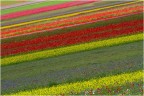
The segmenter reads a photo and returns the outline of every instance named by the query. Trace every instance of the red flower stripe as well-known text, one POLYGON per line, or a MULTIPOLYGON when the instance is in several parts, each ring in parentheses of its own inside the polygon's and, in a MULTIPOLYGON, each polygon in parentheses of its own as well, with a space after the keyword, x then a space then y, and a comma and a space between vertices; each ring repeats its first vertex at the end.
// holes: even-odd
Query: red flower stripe
POLYGON ((43 12, 45 12, 55 10, 65 8, 73 6, 76 6, 89 3, 95 2, 97 0, 93 1, 95 0, 91 1, 81 1, 77 2, 73 1, 72 2, 68 2, 61 4, 51 6, 47 6, 39 8, 32 9, 30 10, 26 10, 18 12, 10 13, 11 14, 2 15, 1 19, 3 20, 7 19, 16 18, 17 17, 29 15, 36 14, 43 12))
POLYGON ((10 36, 14 36, 18 34, 24 34, 32 32, 36 32, 40 30, 48 30, 56 27, 67 26, 69 26, 75 24, 73 23, 78 24, 86 22, 92 22, 92 21, 106 18, 110 18, 120 15, 128 14, 134 11, 134 12, 136 11, 140 11, 142 10, 142 6, 138 6, 136 7, 129 9, 131 8, 127 8, 127 10, 125 9, 127 11, 122 10, 118 10, 110 12, 109 11, 107 12, 103 12, 98 14, 94 14, 87 16, 79 16, 81 17, 66 20, 62 20, 50 23, 40 25, 28 27, 20 28, 16 29, 8 30, 2 32, 2 38, 10 36))
MULTIPOLYGON (((132 8, 127 11, 124 11, 124 8, 122 11, 121 9, 122 13, 119 13, 120 11, 121 10, 118 10, 110 12, 109 11, 107 12, 103 12, 99 14, 93 14, 89 16, 81 16, 77 18, 73 18, 72 20, 72 18, 67 20, 68 19, 64 20, 60 20, 55 22, 45 24, 35 25, 37 26, 32 26, 24 28, 20 28, 19 30, 11 30, 1 32, 5 34, 7 33, 10 33, 11 31, 14 32, 19 31, 19 32, 24 30, 28 30, 31 29, 29 30, 36 29, 37 29, 41 28, 39 29, 53 26, 57 27, 57 25, 61 24, 62 26, 63 22, 69 23, 70 22, 75 22, 73 23, 77 22, 75 21, 80 22, 84 20, 89 20, 90 19, 101 18, 99 17, 103 18, 105 16, 109 15, 113 15, 115 12, 117 16, 117 14, 121 14, 125 12, 129 13, 127 12, 130 11, 134 11, 139 9, 140 11, 142 8, 142 6, 138 6, 133 8, 132 8), (118 13, 116 13, 117 11, 118 13)), ((36 30, 32 30, 34 31, 36 30)))
MULTIPOLYGON (((106 21, 107 20, 119 18, 132 15, 136 14, 140 14, 142 12, 136 12, 138 13, 129 14, 121 16, 119 16, 111 18, 107 18, 95 21, 84 23, 72 25, 63 27, 54 28, 49 30, 41 31, 37 31, 37 33, 45 32, 49 32, 59 29, 67 28, 76 26, 81 25, 94 23, 100 21, 104 21, 105 20, 106 21)), ((36 32, 30 32, 32 33, 22 34, 18 34, 14 36, 12 36, 1 38, 4 39, 14 37, 22 36, 27 35, 29 35, 34 33, 36 32)))
POLYGON ((98 34, 99 33, 89 34, 84 35, 86 34, 84 34, 80 36, 71 38, 68 38, 60 40, 53 42, 48 41, 44 43, 36 44, 38 45, 30 46, 22 47, 10 50, 4 51, 2 52, 2 56, 6 56, 7 55, 20 53, 24 52, 28 52, 31 51, 44 49, 49 48, 54 48, 56 47, 69 45, 83 42, 87 42, 88 41, 101 39, 106 38, 113 37, 121 35, 130 34, 139 32, 143 30, 143 26, 141 24, 133 27, 124 28, 116 30, 117 29, 113 30, 113 28, 111 31, 98 34))
POLYGON ((116 24, 112 24, 105 26, 98 27, 94 28, 91 28, 83 30, 79 30, 71 32, 60 34, 53 35, 49 36, 41 37, 30 40, 23 41, 19 42, 14 42, 10 43, 2 44, 1 48, 3 49, 7 49, 12 48, 21 47, 23 46, 36 44, 47 41, 54 41, 62 39, 67 38, 78 36, 80 36, 84 34, 90 34, 95 32, 96 33, 100 33, 98 32, 109 30, 107 29, 112 29, 123 28, 129 26, 135 26, 139 24, 142 24, 143 20, 136 20, 132 21, 124 22, 116 24))

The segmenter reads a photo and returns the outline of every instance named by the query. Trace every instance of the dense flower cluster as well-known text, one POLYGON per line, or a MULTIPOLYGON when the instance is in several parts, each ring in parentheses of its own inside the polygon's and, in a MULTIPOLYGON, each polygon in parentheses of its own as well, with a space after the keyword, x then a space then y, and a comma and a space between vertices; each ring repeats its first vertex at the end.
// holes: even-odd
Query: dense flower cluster
POLYGON ((1 85, 2 95, 15 95, 13 96, 22 95, 62 95, 60 96, 69 95, 133 95, 140 95, 144 92, 142 79, 143 75, 142 68, 142 51, 143 29, 143 8, 142 1, 137 0, 135 1, 106 1, 100 0, 72 1, 74 0, 66 1, 47 0, 33 1, 23 1, 32 5, 25 4, 19 5, 18 1, 14 2, 7 1, 5 0, 2 6, 2 13, 1 20, 2 18, 1 47, 1 60, 2 74, 1 85), (10 5, 14 3, 14 7, 10 5))
POLYGON ((69 2, 62 4, 60 4, 56 6, 47 6, 39 8, 28 10, 26 10, 18 12, 11 13, 4 15, 3 14, 1 18, 2 20, 14 18, 27 15, 37 14, 43 12, 55 10, 63 8, 67 8, 68 7, 82 5, 82 4, 94 2, 95 1, 88 1, 84 2, 86 1, 82 1, 80 2, 69 2))
MULTIPOLYGON (((87 81, 81 82, 77 82, 68 84, 60 85, 49 88, 34 89, 30 91, 20 92, 19 92, 16 94, 13 95, 27 94, 26 95, 30 94, 47 95, 47 94, 58 95, 62 94, 65 95, 71 94, 72 91, 73 94, 77 94, 85 90, 92 89, 97 89, 98 92, 102 91, 99 89, 104 87, 104 86, 108 87, 117 86, 121 86, 127 83, 128 81, 128 83, 137 81, 142 80, 143 74, 143 72, 141 71, 135 71, 137 72, 127 73, 126 73, 114 76, 100 78, 98 79, 94 79, 87 81)), ((93 95, 95 94, 91 94, 89 95, 93 95)), ((109 90, 108 90, 109 92, 111 91, 109 90)), ((119 88, 118 91, 120 90, 119 88)))
POLYGON ((73 18, 63 20, 59 20, 54 22, 43 24, 27 27, 21 28, 12 29, 8 30, 2 32, 2 38, 7 37, 21 35, 23 34, 34 33, 41 31, 41 32, 50 30, 51 28, 51 30, 57 28, 62 28, 68 26, 76 26, 78 24, 84 24, 90 22, 96 22, 97 20, 101 20, 107 18, 107 19, 109 18, 113 18, 118 16, 122 16, 128 14, 133 14, 138 12, 142 12, 142 6, 135 6, 131 8, 126 8, 116 9, 118 10, 110 9, 112 10, 97 13, 84 16, 80 16, 73 18))
POLYGON ((113 37, 126 34, 130 34, 140 32, 143 30, 143 26, 141 25, 142 21, 143 20, 135 20, 137 21, 122 22, 122 23, 107 25, 109 26, 104 26, 95 28, 91 28, 83 30, 76 31, 62 34, 54 35, 41 38, 37 38, 32 40, 28 40, 20 42, 7 44, 2 44, 2 48, 4 51, 2 52, 2 56, 13 54, 21 53, 23 52, 27 52, 31 51, 44 49, 47 48, 52 48, 56 47, 69 45, 74 44, 85 42, 87 42, 93 40, 103 39, 106 38, 113 37), (111 28, 113 29, 108 29, 111 28))
POLYGON ((70 46, 59 48, 48 50, 47 50, 31 53, 26 54, 22 55, 15 56, 4 58, 2 60, 2 66, 5 65, 13 64, 27 61, 35 60, 37 59, 50 57, 62 55, 75 52, 84 51, 93 49, 101 47, 111 46, 130 42, 138 41, 143 39, 143 35, 144 34, 140 33, 139 34, 122 37, 119 37, 106 40, 98 41, 87 43, 76 45, 70 46))

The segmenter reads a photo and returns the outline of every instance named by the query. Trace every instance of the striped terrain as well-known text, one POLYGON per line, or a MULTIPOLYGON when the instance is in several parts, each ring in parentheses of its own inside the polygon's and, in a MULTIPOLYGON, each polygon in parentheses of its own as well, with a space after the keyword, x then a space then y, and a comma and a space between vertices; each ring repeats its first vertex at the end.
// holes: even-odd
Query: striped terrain
POLYGON ((143 93, 143 68, 142 70, 143 62, 143 56, 142 52, 143 48, 143 6, 142 1, 110 1, 94 0, 80 1, 76 0, 62 1, 50 1, 42 0, 40 1, 14 1, 12 2, 8 1, 2 2, 1 19, 2 19, 1 34, 1 74, 1 85, 2 95, 142 95, 143 93))

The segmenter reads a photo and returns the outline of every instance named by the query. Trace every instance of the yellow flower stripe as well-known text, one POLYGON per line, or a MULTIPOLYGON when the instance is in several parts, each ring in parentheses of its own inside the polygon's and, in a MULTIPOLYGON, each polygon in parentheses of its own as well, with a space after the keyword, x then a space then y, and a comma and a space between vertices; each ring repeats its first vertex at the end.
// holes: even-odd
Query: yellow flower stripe
POLYGON ((13 95, 54 95, 52 94, 56 95, 65 94, 70 94, 70 92, 79 93, 85 90, 89 89, 93 89, 102 88, 104 86, 114 87, 115 86, 122 86, 126 84, 127 82, 131 83, 129 82, 134 82, 142 79, 143 77, 143 72, 141 71, 136 71, 138 72, 127 73, 113 76, 105 77, 97 79, 92 79, 88 81, 79 82, 73 83, 69 83, 51 87, 48 88, 34 89, 30 91, 27 91, 19 92, 13 95))
POLYGON ((87 43, 76 45, 75 45, 64 47, 54 49, 50 49, 42 51, 31 53, 20 55, 15 56, 7 57, 1 59, 2 63, 1 62, 2 67, 3 65, 7 65, 15 63, 19 63, 21 62, 34 60, 42 58, 45 58, 57 56, 66 54, 71 53, 82 51, 91 50, 97 48, 109 46, 121 44, 126 43, 142 40, 143 40, 143 33, 139 33, 139 34, 132 35, 120 37, 110 39, 99 41, 98 41, 87 43))
POLYGON ((1 27, 1 29, 4 29, 13 27, 25 25, 35 23, 44 21, 49 20, 57 19, 69 17, 74 16, 81 14, 92 12, 101 10, 105 9, 110 8, 121 6, 122 6, 135 3, 140 2, 138 1, 132 1, 134 2, 123 3, 125 4, 120 4, 109 6, 104 7, 100 8, 92 9, 93 10, 88 10, 80 12, 72 13, 73 14, 68 14, 60 16, 58 16, 50 18, 43 19, 31 21, 18 24, 11 25, 7 26, 1 27))

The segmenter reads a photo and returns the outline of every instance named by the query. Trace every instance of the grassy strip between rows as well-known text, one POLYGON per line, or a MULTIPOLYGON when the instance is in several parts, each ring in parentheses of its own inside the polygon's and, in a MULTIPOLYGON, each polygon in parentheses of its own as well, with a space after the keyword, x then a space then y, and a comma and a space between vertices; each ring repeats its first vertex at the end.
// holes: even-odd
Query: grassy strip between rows
MULTIPOLYGON (((15 24, 26 22, 38 19, 40 20, 41 19, 49 18, 62 15, 69 14, 82 11, 89 10, 102 7, 108 6, 116 4, 121 4, 119 3, 121 2, 117 3, 119 1, 108 1, 110 2, 106 1, 108 2, 97 2, 86 4, 79 6, 75 6, 68 8, 61 9, 57 10, 50 11, 41 13, 42 14, 35 14, 27 16, 19 17, 20 18, 15 18, 7 20, 2 21, 2 26, 6 26, 10 25, 15 24)), ((28 23, 28 27, 30 25, 34 25, 38 23, 40 24, 53 21, 63 19, 61 18, 57 19, 51 20, 45 20, 47 21, 40 22, 29 24, 28 23)), ((129 4, 129 6, 138 5, 142 5, 141 2, 136 2, 138 3, 129 4)), ((110 10, 112 9, 115 8, 114 6, 113 8, 108 8, 109 11, 110 10)), ((119 6, 119 8, 126 7, 124 6, 119 6)), ((103 9, 105 10, 99 10, 102 11, 107 10, 107 9, 103 9)), ((85 13, 83 14, 79 14, 82 15, 87 14, 85 13)), ((94 12, 90 12, 90 14, 92 13, 94 12)), ((98 12, 99 12, 99 11, 95 11, 98 12)), ((78 16, 80 15, 75 15, 78 16)), ((74 17, 73 15, 72 17, 74 17)), ((69 18, 68 16, 67 18, 69 18)))
MULTIPOLYGON (((78 12, 80 11, 76 9, 78 9, 85 8, 83 9, 88 8, 95 6, 97 6, 108 4, 114 3, 112 2, 108 1, 110 2, 97 2, 86 4, 79 6, 75 6, 67 8, 56 10, 45 12, 44 12, 40 14, 35 14, 27 16, 16 18, 11 19, 2 21, 2 26, 8 26, 6 25, 16 24, 14 23, 16 20, 18 24, 19 23, 35 20, 38 19, 45 19, 43 17, 46 16, 48 16, 45 18, 49 18, 55 16, 57 16, 53 14, 61 15, 66 13, 64 12, 68 12, 70 14, 71 13, 78 12), (19 21, 21 20, 27 20, 25 21, 18 22, 19 21), (36 17, 41 17, 43 18, 38 18, 36 17), (33 18, 35 18, 37 19, 32 19, 33 18), (29 20, 30 18, 31 18, 31 20, 29 20), (53 16, 50 16, 51 15, 53 16), (7 24, 8 23, 10 24, 7 24)), ((55 21, 53 20, 48 21, 38 22, 39 23, 44 23, 52 21, 55 21)), ((140 2, 132 4, 131 5, 139 4, 140 2)), ((34 25, 38 23, 33 23, 34 25)), ((55 20, 59 20, 60 19, 55 19, 55 20)), ((97 8, 99 7, 95 7, 97 8)))
POLYGON ((11 25, 7 26, 1 27, 1 29, 11 28, 12 27, 21 26, 34 23, 41 22, 43 21, 56 19, 69 17, 74 16, 81 14, 92 12, 93 12, 105 9, 110 8, 122 6, 135 3, 140 2, 138 1, 133 1, 135 2, 130 2, 122 4, 115 5, 103 7, 102 8, 98 8, 90 10, 82 11, 83 12, 78 12, 70 14, 62 15, 63 16, 58 16, 50 18, 43 19, 31 21, 30 22, 26 22, 18 24, 11 25))
POLYGON ((141 12, 140 14, 136 14, 129 16, 122 17, 109 20, 105 20, 103 22, 103 20, 101 21, 89 24, 81 25, 73 27, 66 28, 62 29, 58 29, 56 30, 43 32, 32 34, 19 36, 5 39, 2 39, 2 43, 1 41, 2 45, 4 43, 16 42, 19 42, 23 40, 28 40, 41 37, 54 35, 56 34, 60 34, 68 32, 70 32, 78 30, 83 30, 89 28, 93 28, 97 27, 106 26, 110 24, 115 24, 123 22, 125 22, 133 20, 139 20, 143 18, 143 16, 141 12))
MULTIPOLYGON (((47 2, 49 1, 37 3, 33 4, 29 4, 24 6, 14 7, 15 8, 6 9, 2 10, 1 13, 2 15, 15 12, 26 10, 28 10, 41 7, 45 6, 49 6, 62 3, 67 2, 69 1, 67 0, 68 1, 64 1, 60 0, 58 1, 54 1, 50 2, 52 1, 47 2)), ((70 1, 72 0, 69 0, 70 1)))
POLYGON ((115 38, 110 39, 106 40, 93 42, 81 44, 80 45, 76 45, 65 47, 55 49, 47 50, 42 51, 29 54, 20 55, 4 58, 2 58, 1 62, 2 60, 1 66, 9 65, 18 63, 28 61, 44 58, 52 57, 61 55, 65 55, 65 54, 77 52, 82 51, 91 50, 96 48, 110 46, 117 45, 125 43, 133 42, 136 41, 143 40, 143 33, 139 33, 139 34, 127 36, 115 38))
POLYGON ((30 91, 19 92, 13 95, 46 95, 50 94, 52 95, 69 94, 72 92, 76 94, 77 94, 85 90, 92 89, 102 88, 104 86, 109 86, 107 87, 116 86, 121 86, 125 85, 129 82, 132 82, 140 80, 143 78, 143 72, 141 71, 136 71, 138 72, 126 73, 122 74, 113 76, 105 77, 98 79, 92 79, 88 81, 81 82, 69 83, 61 85, 55 86, 48 88, 34 89, 30 91))
MULTIPOLYGON (((141 9, 136 9, 136 8, 135 6, 135 11, 131 11, 134 9, 130 10, 129 8, 130 11, 129 12, 127 11, 121 14, 117 14, 120 13, 119 11, 124 11, 123 9, 118 11, 114 12, 113 11, 113 15, 117 15, 118 16, 114 16, 110 15, 113 17, 110 17, 109 13, 105 12, 103 12, 99 14, 92 14, 88 16, 82 16, 77 18, 69 19, 66 20, 66 19, 62 21, 57 21, 49 23, 47 23, 43 25, 40 24, 40 25, 26 27, 24 28, 19 28, 15 30, 9 30, 3 31, 2 38, 4 38, 14 36, 18 36, 23 34, 24 35, 32 33, 36 33, 34 32, 37 31, 35 32, 40 31, 44 32, 42 31, 47 30, 52 30, 56 28, 62 28, 74 26, 79 25, 90 23, 93 23, 98 21, 107 20, 114 18, 122 17, 130 15, 138 14, 142 12, 142 11, 139 10, 141 9), (102 15, 102 14, 104 15, 105 13, 105 16, 99 16, 99 18, 96 19, 96 17, 98 17, 98 15, 102 15), (91 18, 88 17, 91 16, 91 18), (115 13, 117 12, 118 12, 119 13, 115 13)), ((142 6, 138 6, 138 8, 141 7, 142 9, 142 6)))

